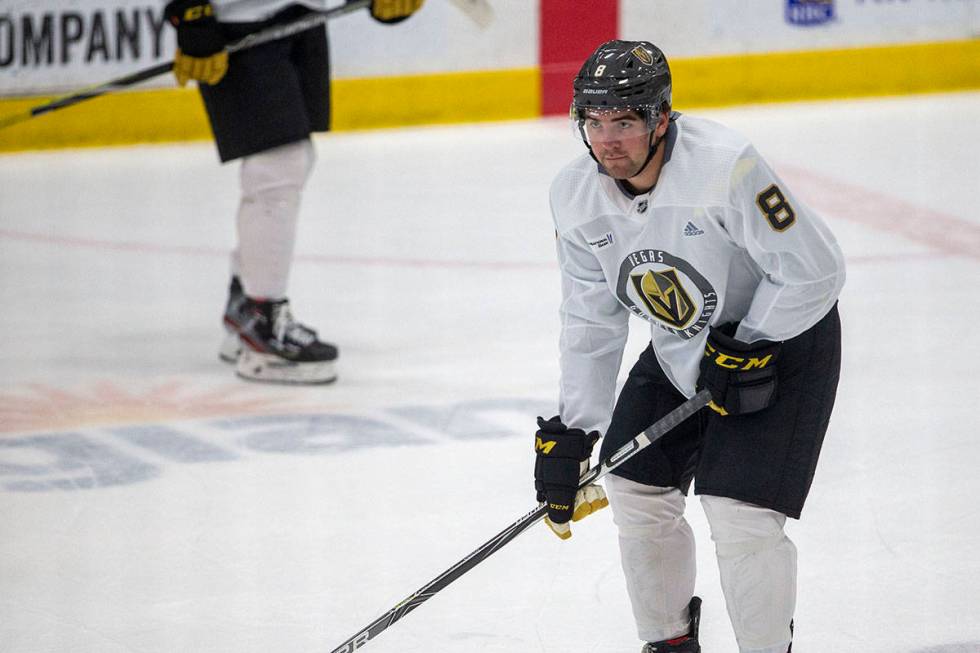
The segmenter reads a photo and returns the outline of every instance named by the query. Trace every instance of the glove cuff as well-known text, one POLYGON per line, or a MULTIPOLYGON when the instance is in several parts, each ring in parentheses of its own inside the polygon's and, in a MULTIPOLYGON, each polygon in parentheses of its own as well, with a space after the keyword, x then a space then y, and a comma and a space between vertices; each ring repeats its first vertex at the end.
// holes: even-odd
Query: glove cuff
POLYGON ((697 385, 698 389, 706 387, 711 391, 713 408, 721 414, 747 414, 759 411, 770 406, 775 402, 778 391, 776 362, 782 343, 765 340, 749 343, 742 342, 728 335, 722 329, 712 328, 708 336, 697 385))
POLYGON ((224 50, 228 42, 221 30, 213 13, 211 3, 205 0, 174 0, 165 7, 165 15, 177 32, 177 43, 182 54, 197 58, 209 57, 224 50))
POLYGON ((601 437, 597 430, 586 433, 581 429, 569 429, 561 422, 559 417, 554 417, 548 420, 538 417, 539 430, 535 437, 535 450, 539 457, 558 458, 569 458, 579 461, 589 460, 595 444, 601 437))
POLYGON ((736 339, 727 335, 720 330, 712 328, 706 341, 705 355, 713 364, 726 369, 743 371, 765 367, 774 364, 781 347, 781 343, 767 340, 763 340, 747 343, 736 339))

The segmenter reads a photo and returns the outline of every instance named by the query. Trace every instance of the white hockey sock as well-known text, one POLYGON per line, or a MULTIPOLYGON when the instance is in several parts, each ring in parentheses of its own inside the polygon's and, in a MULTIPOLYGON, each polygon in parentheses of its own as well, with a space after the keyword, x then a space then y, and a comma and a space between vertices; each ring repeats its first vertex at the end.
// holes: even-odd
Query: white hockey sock
POLYGON ((314 163, 315 155, 312 143, 308 138, 300 141, 245 157, 241 165, 241 200, 237 217, 238 247, 232 256, 232 269, 239 272, 246 295, 266 299, 281 299, 286 297, 289 274, 293 258, 298 215, 303 187, 314 163))
POLYGON ((696 572, 694 535, 684 516, 685 496, 677 489, 648 486, 613 475, 606 477, 605 486, 619 534, 620 553, 629 596, 640 639, 651 642, 663 640, 686 634, 689 629, 688 605, 693 594, 696 572))
POLYGON ((702 495, 701 500, 715 543, 722 587, 729 615, 741 653, 785 653, 791 639, 790 623, 795 610, 797 567, 797 554, 795 546, 784 533, 785 515, 768 509, 728 498, 702 495))

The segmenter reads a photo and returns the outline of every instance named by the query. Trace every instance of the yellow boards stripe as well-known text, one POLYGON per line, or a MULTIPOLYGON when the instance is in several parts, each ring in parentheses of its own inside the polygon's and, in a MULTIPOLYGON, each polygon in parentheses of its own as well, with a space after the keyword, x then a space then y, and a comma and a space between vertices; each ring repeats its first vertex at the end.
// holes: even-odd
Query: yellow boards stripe
MULTIPOLYGON (((980 88, 980 38, 971 40, 845 49, 722 56, 673 60, 671 64, 674 80, 674 103, 677 108, 915 93, 980 88)), ((540 74, 537 68, 461 72, 364 79, 336 79, 332 84, 334 129, 343 130, 414 125, 531 118, 540 115, 540 74)), ((167 88, 109 94, 0 129, 0 151, 205 139, 211 137, 201 99, 195 89, 167 88)), ((52 98, 42 97, 0 99, 0 124, 9 119, 15 123, 26 112, 52 98)))
POLYGON ((980 88, 980 39, 960 41, 843 49, 725 56, 678 60, 671 63, 675 107, 705 106, 906 94, 980 88))

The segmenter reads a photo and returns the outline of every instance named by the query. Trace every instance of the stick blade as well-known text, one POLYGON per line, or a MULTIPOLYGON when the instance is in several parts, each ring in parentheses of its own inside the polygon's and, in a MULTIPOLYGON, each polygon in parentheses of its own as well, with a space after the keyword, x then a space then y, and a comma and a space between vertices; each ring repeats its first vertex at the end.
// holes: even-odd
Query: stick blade
POLYGON ((494 13, 492 8, 487 0, 451 0, 452 4, 465 14, 482 29, 488 28, 494 19, 494 13))

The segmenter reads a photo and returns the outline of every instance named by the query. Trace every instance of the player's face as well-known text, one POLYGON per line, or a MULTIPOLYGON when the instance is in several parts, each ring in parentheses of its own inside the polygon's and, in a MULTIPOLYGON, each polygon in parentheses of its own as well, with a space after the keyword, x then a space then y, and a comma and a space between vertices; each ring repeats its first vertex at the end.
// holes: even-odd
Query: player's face
POLYGON ((649 151, 651 131, 644 118, 635 111, 624 110, 622 111, 591 111, 587 113, 584 125, 586 136, 595 156, 609 174, 616 179, 630 179, 639 173, 645 162, 649 151))

